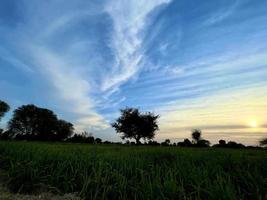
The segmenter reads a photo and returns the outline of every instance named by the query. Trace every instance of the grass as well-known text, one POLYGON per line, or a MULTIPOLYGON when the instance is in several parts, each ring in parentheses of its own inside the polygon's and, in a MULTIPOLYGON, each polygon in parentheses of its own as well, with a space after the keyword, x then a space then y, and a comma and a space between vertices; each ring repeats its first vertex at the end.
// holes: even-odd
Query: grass
POLYGON ((44 190, 58 194, 71 193, 76 193, 84 199, 206 199, 267 199, 267 151, 262 150, 244 149, 240 150, 205 148, 152 147, 142 146, 137 147, 131 146, 101 145, 75 144, 60 143, 56 144, 31 142, 0 142, 0 168, 5 171, 7 177, 5 183, 12 192, 32 193, 44 190))

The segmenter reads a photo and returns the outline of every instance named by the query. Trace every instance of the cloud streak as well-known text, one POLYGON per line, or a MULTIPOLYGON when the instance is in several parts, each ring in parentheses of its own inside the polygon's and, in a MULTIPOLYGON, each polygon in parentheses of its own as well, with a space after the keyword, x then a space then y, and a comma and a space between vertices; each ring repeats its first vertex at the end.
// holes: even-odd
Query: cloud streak
POLYGON ((108 78, 103 81, 102 88, 103 91, 119 86, 126 81, 136 75, 142 66, 142 62, 145 56, 144 54, 144 50, 142 47, 143 42, 142 33, 145 27, 148 14, 153 11, 156 7, 170 2, 170 0, 159 0, 147 2, 142 0, 137 2, 133 0, 126 2, 122 0, 117 1, 111 1, 107 4, 106 8, 106 12, 111 16, 113 23, 113 30, 111 42, 111 47, 114 53, 115 58, 115 62, 111 70, 108 78))

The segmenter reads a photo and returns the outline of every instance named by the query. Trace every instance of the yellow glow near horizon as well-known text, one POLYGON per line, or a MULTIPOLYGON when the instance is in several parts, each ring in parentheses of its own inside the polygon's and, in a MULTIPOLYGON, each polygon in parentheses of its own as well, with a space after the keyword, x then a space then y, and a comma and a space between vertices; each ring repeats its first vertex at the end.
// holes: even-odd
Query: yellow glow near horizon
POLYGON ((213 95, 208 98, 205 97, 195 98, 189 101, 183 102, 175 102, 163 108, 159 113, 161 117, 159 121, 160 125, 160 131, 156 138, 161 139, 169 138, 178 141, 180 141, 191 136, 191 132, 192 128, 198 128, 202 129, 203 138, 205 138, 213 143, 217 143, 219 139, 222 139, 235 141, 249 145, 258 145, 259 140, 266 135, 267 127, 262 125, 267 124, 266 118, 267 114, 267 93, 263 96, 261 91, 267 91, 267 87, 259 89, 248 90, 244 90, 213 95))
POLYGON ((258 124, 256 120, 251 120, 249 124, 251 126, 249 127, 255 128, 259 125, 258 124))

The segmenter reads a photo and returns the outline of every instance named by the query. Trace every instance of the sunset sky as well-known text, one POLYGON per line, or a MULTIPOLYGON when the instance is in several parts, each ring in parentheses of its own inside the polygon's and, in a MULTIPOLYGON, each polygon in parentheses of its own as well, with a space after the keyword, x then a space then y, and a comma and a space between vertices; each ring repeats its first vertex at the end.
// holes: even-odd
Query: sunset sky
MULTIPOLYGON (((74 123, 77 132, 86 130, 105 140, 121 141, 109 124, 119 116, 119 108, 138 107, 143 111, 153 111, 161 116, 159 120, 160 129, 155 139, 159 141, 168 138, 175 142, 188 138, 193 128, 201 128, 204 138, 214 143, 221 139, 232 140, 246 144, 257 144, 260 138, 267 137, 267 0, 261 0, 103 0, 49 0, 45 1, 27 0, 0 0, 0 99, 10 104, 12 110, 21 105, 30 103, 53 110, 59 117, 74 123)), ((1 122, 1 127, 5 127, 12 113, 10 111, 1 122)))

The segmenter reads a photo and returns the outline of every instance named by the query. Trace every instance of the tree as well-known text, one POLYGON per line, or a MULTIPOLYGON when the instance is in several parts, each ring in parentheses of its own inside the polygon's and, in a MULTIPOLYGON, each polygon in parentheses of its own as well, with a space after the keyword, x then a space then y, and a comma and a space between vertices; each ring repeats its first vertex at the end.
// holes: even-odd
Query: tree
POLYGON ((209 147, 210 146, 210 142, 208 140, 202 139, 198 141, 195 145, 198 147, 209 147))
POLYGON ((201 137, 201 130, 199 129, 194 129, 192 132, 192 138, 196 144, 200 139, 201 137))
POLYGON ((221 146, 225 146, 226 145, 226 141, 224 140, 219 140, 219 145, 221 146))
POLYGON ((246 146, 240 143, 238 143, 234 141, 230 141, 227 143, 227 147, 230 148, 243 148, 246 146))
POLYGON ((7 112, 10 110, 10 106, 5 102, 0 100, 0 121, 1 119, 5 114, 7 112))
POLYGON ((15 135, 25 135, 30 137, 31 139, 36 140, 51 140, 53 136, 57 129, 57 118, 55 114, 51 111, 47 109, 36 107, 38 106, 32 105, 23 105, 15 110, 12 118, 9 122, 8 126, 11 132, 15 135))
POLYGON ((260 145, 263 146, 267 146, 267 138, 266 138, 264 140, 263 138, 260 142, 260 145))
POLYGON ((220 139, 218 144, 215 144, 211 147, 222 147, 226 148, 227 146, 226 141, 221 139, 221 141, 220 139))
POLYGON ((9 140, 10 138, 8 132, 9 131, 4 131, 0 129, 0 140, 9 140))
POLYGON ((114 127, 117 133, 122 134, 121 138, 123 139, 127 138, 131 139, 135 139, 137 144, 140 144, 140 139, 153 139, 155 135, 155 131, 159 129, 157 124, 157 120, 159 116, 154 114, 150 112, 144 113, 140 113, 139 109, 133 108, 127 108, 121 110, 121 116, 117 119, 115 123, 111 124, 112 127, 114 127))
POLYGON ((57 138, 55 139, 60 140, 62 140, 66 138, 67 138, 73 134, 74 128, 72 123, 71 125, 71 123, 64 120, 58 120, 57 122, 57 126, 56 130, 57 132, 56 136, 57 138))
POLYGON ((170 139, 165 139, 165 141, 160 144, 163 146, 169 146, 170 144, 170 139))
POLYGON ((23 105, 15 110, 11 119, 8 124, 9 131, 12 135, 11 136, 16 138, 29 140, 52 141, 59 140, 63 140, 73 132, 73 125, 70 123, 63 120, 58 120, 56 115, 50 110, 44 108, 40 108, 34 105, 23 105))
POLYGON ((98 138, 96 138, 95 141, 96 144, 101 144, 102 143, 102 139, 98 138))
POLYGON ((192 146, 192 144, 190 140, 188 139, 184 139, 184 141, 183 142, 179 142, 178 141, 177 146, 188 147, 192 146))
POLYGON ((148 145, 151 145, 156 146, 160 145, 157 141, 149 140, 148 145))
POLYGON ((70 137, 66 140, 67 142, 78 143, 90 143, 90 144, 94 143, 95 139, 92 135, 91 133, 87 133, 86 131, 84 132, 83 132, 80 134, 75 134, 71 137, 70 137))

